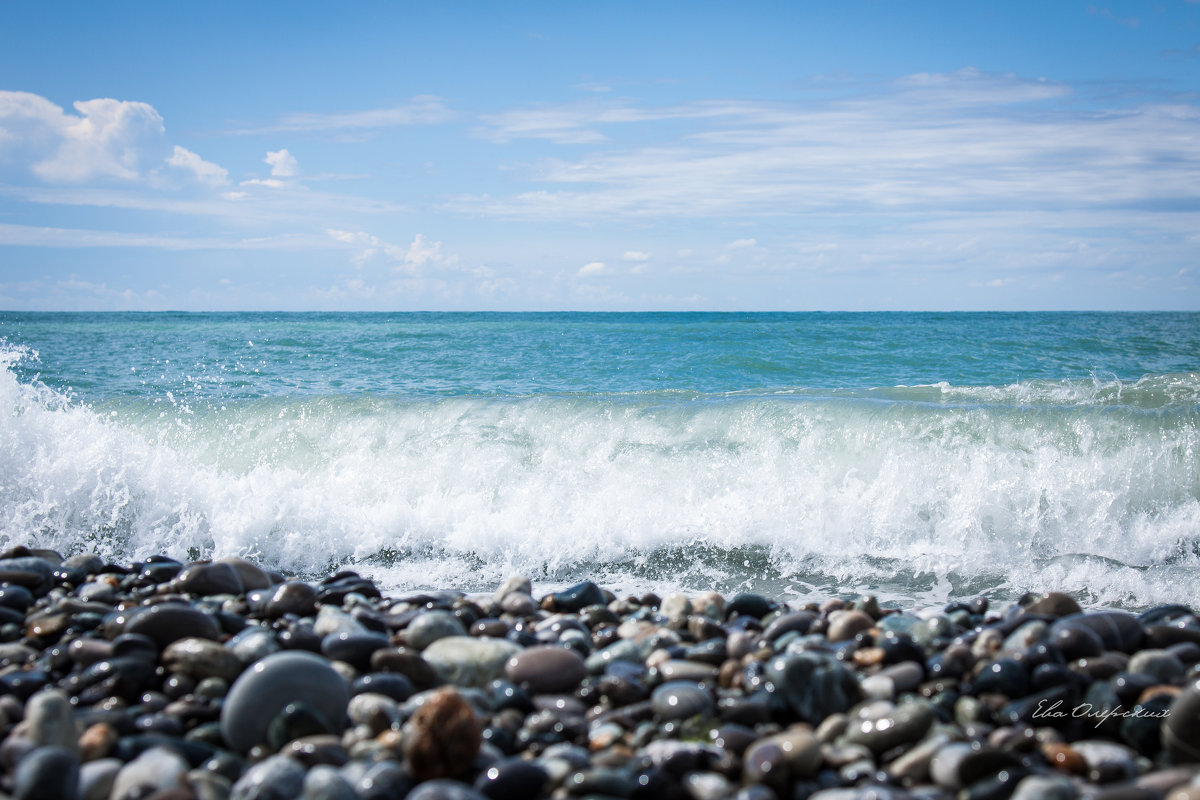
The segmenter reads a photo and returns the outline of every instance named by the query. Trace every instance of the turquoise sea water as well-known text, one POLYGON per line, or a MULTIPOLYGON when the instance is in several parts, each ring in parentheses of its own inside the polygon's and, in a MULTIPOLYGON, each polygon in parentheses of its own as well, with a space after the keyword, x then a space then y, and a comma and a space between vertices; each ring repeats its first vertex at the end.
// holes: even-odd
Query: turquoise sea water
POLYGON ((590 577, 616 589, 758 589, 788 596, 873 591, 885 597, 928 602, 979 592, 1006 599, 1027 590, 1065 588, 1088 602, 1140 605, 1196 599, 1200 582, 1200 314, 267 314, 0 314, 0 543, 97 550, 122 561, 164 551, 179 558, 242 554, 305 576, 348 564, 392 587, 487 589, 517 570, 548 586, 590 577))

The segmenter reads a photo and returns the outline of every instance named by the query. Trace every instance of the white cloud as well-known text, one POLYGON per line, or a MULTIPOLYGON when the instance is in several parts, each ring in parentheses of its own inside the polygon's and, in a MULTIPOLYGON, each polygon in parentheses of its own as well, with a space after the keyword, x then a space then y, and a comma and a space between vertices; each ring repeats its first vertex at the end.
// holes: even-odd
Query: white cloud
POLYGON ((1035 206, 1051 215, 1062 210, 1118 206, 1150 209, 1197 202, 1200 183, 1200 106, 1185 100, 1097 108, 1094 98, 1077 99, 1065 84, 966 69, 951 73, 912 75, 885 85, 846 86, 837 98, 791 103, 712 101, 675 106, 638 108, 627 101, 524 108, 485 117, 490 139, 529 137, 584 144, 605 141, 605 148, 589 148, 576 159, 547 159, 523 166, 526 191, 514 194, 457 198, 445 207, 468 213, 536 221, 647 220, 666 218, 792 217, 814 213, 955 213, 1035 206), (642 120, 685 119, 687 124, 662 128, 671 138, 646 138, 655 130, 628 127, 642 120))
POLYGON ((273 189, 279 189, 290 185, 286 182, 275 178, 268 178, 266 179, 248 179, 240 182, 239 186, 262 186, 273 189))
POLYGON ((645 252, 637 251, 626 251, 622 257, 624 261, 644 262, 650 259, 650 254, 645 252))
POLYGON ((441 242, 428 242, 423 235, 418 233, 405 254, 404 259, 405 264, 422 265, 428 262, 437 262, 443 260, 440 252, 441 242))
POLYGON ((271 176, 277 178, 295 177, 298 173, 298 164, 296 159, 290 153, 286 148, 281 150, 272 152, 268 151, 266 155, 265 162, 271 166, 271 176))
POLYGON ((725 250, 729 251, 755 248, 758 244, 757 240, 753 238, 740 238, 729 243, 725 246, 725 250))
POLYGON ((241 134, 255 134, 285 132, 342 132, 439 123, 452 119, 454 115, 441 98, 425 95, 413 98, 408 104, 390 107, 343 113, 297 113, 286 115, 273 125, 236 131, 241 134))
POLYGON ((161 164, 166 155, 163 120, 149 104, 104 98, 76 102, 72 105, 78 114, 67 114, 62 108, 38 95, 22 92, 0 91, 0 162, 27 164, 34 175, 45 181, 61 183, 80 183, 97 179, 136 180, 144 176, 143 164, 161 164))
POLYGON ((605 274, 608 271, 604 262, 595 261, 586 264, 579 269, 577 273, 577 277, 591 277, 605 274))
POLYGON ((223 185, 228 182, 228 171, 214 163, 205 161, 198 155, 180 146, 175 146, 173 153, 167 161, 169 165, 189 170, 202 182, 216 186, 223 185))
POLYGON ((441 252, 442 242, 430 242, 423 234, 416 234, 412 243, 406 247, 392 244, 364 231, 350 231, 338 229, 326 229, 326 235, 334 241, 350 246, 358 251, 354 258, 355 264, 364 265, 380 255, 395 263, 398 269, 414 272, 428 264, 438 264, 453 265, 457 260, 454 256, 446 257, 441 252))
POLYGON ((168 234, 53 227, 41 227, 0 223, 0 246, 22 246, 64 248, 146 248, 178 251, 193 250, 275 250, 293 251, 332 247, 325 238, 309 234, 283 234, 274 236, 247 238, 228 238, 217 236, 183 236, 168 234))

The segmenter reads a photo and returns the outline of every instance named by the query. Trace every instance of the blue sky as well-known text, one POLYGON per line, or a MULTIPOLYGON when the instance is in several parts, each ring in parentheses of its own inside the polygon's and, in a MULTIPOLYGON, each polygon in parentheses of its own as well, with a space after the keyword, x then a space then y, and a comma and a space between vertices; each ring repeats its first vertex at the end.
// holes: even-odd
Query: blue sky
POLYGON ((750 310, 869 309, 1200 309, 1200 2, 1042 2, 536 3, 4 3, 0 40, 0 309, 750 310))

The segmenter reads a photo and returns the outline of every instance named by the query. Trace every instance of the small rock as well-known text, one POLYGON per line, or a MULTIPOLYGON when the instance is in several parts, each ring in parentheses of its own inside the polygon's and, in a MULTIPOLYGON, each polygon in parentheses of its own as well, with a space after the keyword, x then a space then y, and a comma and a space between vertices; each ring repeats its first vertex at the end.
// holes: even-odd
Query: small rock
POLYGON ((38 747, 21 761, 13 778, 13 800, 74 800, 78 797, 79 777, 79 756, 71 749, 56 745, 38 747))
POLYGON ((304 784, 305 768, 292 758, 281 755, 274 755, 249 767, 239 780, 233 785, 230 800, 293 800, 300 795, 304 784))
POLYGON ((471 707, 456 690, 448 687, 439 690, 417 709, 405 727, 404 752, 418 781, 458 776, 469 768, 481 744, 481 726, 471 707))
POLYGON ((510 658, 506 665, 506 677, 515 684, 527 686, 532 693, 559 693, 573 690, 588 672, 583 659, 577 652, 566 648, 551 646, 536 646, 521 651, 510 658))
POLYGON ((323 659, 313 654, 301 651, 285 651, 268 656, 245 670, 232 686, 222 706, 220 721, 222 735, 231 748, 242 753, 265 741, 268 727, 275 716, 290 704, 300 701, 308 703, 323 720, 328 730, 341 731, 350 690, 346 680, 323 659))
POLYGON ((508 640, 485 637, 449 636, 433 641, 422 653, 423 658, 434 670, 442 681, 460 686, 486 687, 492 681, 504 676, 507 662, 521 652, 520 646, 508 640))

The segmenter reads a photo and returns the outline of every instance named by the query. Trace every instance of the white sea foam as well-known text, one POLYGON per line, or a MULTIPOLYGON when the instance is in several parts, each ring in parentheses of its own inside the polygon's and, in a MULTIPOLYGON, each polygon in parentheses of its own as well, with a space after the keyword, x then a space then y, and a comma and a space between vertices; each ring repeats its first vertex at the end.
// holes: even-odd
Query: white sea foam
POLYGON ((0 378, 0 544, 29 543, 71 552, 87 549, 124 560, 162 552, 178 557, 247 555, 288 571, 314 576, 338 564, 355 563, 393 588, 448 586, 480 590, 519 570, 548 585, 594 576, 618 588, 757 588, 792 594, 867 589, 889 596, 934 600, 981 591, 1007 596, 1046 587, 1070 590, 1097 602, 1137 605, 1194 598, 1200 589, 1200 477, 1196 405, 1121 407, 1113 403, 1029 406, 1020 394, 1046 395, 1044 387, 926 388, 917 393, 788 394, 471 397, 409 399, 331 396, 240 401, 211 409, 141 401, 82 406, 36 383, 18 381, 10 367, 20 352, 8 349, 0 378), (927 396, 934 392, 964 401, 940 405, 927 396))

